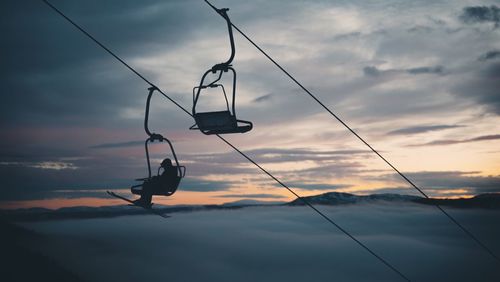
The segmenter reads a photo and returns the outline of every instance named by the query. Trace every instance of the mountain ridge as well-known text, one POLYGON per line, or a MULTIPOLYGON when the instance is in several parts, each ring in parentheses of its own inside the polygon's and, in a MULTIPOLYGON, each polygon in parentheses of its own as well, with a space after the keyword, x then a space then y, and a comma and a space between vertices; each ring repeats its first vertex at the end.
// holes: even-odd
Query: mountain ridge
MULTIPOLYGON (((322 194, 311 196, 301 197, 305 200, 312 204, 323 205, 338 205, 381 202, 410 202, 419 204, 448 206, 458 208, 483 208, 492 209, 500 208, 500 193, 488 193, 480 194, 470 198, 426 198, 418 196, 386 193, 382 194, 360 195, 356 195, 348 193, 336 192, 328 192, 322 194)), ((301 199, 297 199, 287 204, 292 206, 299 205, 304 205, 304 203, 301 199)))

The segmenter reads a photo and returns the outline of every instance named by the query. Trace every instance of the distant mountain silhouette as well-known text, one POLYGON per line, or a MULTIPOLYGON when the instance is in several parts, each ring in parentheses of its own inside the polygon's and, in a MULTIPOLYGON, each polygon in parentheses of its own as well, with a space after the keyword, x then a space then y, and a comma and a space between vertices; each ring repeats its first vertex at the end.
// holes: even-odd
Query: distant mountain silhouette
MULTIPOLYGON (((322 194, 313 196, 303 197, 307 201, 312 204, 323 205, 339 205, 365 203, 386 202, 410 202, 419 204, 449 206, 459 208, 475 208, 500 209, 500 193, 495 193, 481 194, 471 198, 447 199, 429 198, 425 198, 417 196, 394 194, 375 194, 363 196, 346 193, 332 192, 322 194)), ((297 199, 289 203, 289 205, 304 205, 303 201, 297 199)))
MULTIPOLYGON (((387 201, 394 202, 402 202, 415 201, 421 198, 420 197, 408 195, 392 194, 375 194, 363 196, 348 193, 334 192, 330 192, 322 194, 313 196, 301 197, 306 200, 310 203, 316 205, 316 204, 323 205, 336 205, 353 204, 365 202, 387 201)), ((304 205, 304 201, 297 199, 289 203, 289 205, 304 205)))

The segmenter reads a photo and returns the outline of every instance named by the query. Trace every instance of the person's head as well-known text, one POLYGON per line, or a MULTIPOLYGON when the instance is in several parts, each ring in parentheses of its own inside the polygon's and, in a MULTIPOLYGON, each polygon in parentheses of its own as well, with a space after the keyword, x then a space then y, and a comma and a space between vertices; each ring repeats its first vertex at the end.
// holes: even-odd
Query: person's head
POLYGON ((161 164, 161 167, 170 167, 172 166, 172 162, 171 159, 167 158, 163 160, 161 164))

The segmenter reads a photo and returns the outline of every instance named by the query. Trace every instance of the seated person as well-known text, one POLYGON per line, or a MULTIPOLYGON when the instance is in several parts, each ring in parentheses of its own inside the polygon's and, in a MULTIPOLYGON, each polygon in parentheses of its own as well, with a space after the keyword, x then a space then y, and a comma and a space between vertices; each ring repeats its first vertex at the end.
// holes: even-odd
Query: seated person
POLYGON ((158 170, 158 176, 161 168, 162 169, 163 167, 163 172, 160 177, 161 177, 162 180, 167 181, 165 182, 169 184, 176 178, 177 178, 178 173, 177 172, 178 169, 172 165, 172 161, 168 158, 167 158, 162 161, 162 162, 159 169, 158 170))
POLYGON ((152 195, 162 195, 169 191, 173 189, 178 177, 177 172, 177 167, 173 166, 171 161, 168 157, 162 161, 162 162, 158 170, 158 175, 145 180, 142 184, 133 186, 131 189, 133 194, 139 194, 140 198, 134 201, 135 204, 148 208, 152 206, 152 195), (160 174, 160 170, 163 169, 161 176, 160 174))

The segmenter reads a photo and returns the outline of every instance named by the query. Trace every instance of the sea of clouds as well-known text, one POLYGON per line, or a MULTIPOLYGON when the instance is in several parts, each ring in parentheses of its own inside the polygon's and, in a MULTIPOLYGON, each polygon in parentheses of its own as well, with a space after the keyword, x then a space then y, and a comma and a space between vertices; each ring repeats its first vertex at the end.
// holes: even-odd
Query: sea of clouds
MULTIPOLYGON (((34 247, 88 281, 332 281, 403 281, 397 275, 337 229, 306 207, 282 207, 253 207, 231 210, 204 211, 185 213, 174 213, 167 219, 152 215, 130 216, 100 219, 46 221, 22 224, 46 236, 46 243, 34 247)), ((435 207, 425 206, 392 204, 386 203, 331 207, 320 207, 326 214, 407 276, 413 281, 499 281, 500 274, 498 263, 453 225, 435 207)), ((449 209, 450 213, 460 221, 498 254, 500 250, 500 229, 498 222, 500 211, 472 209, 467 210, 449 209)))

